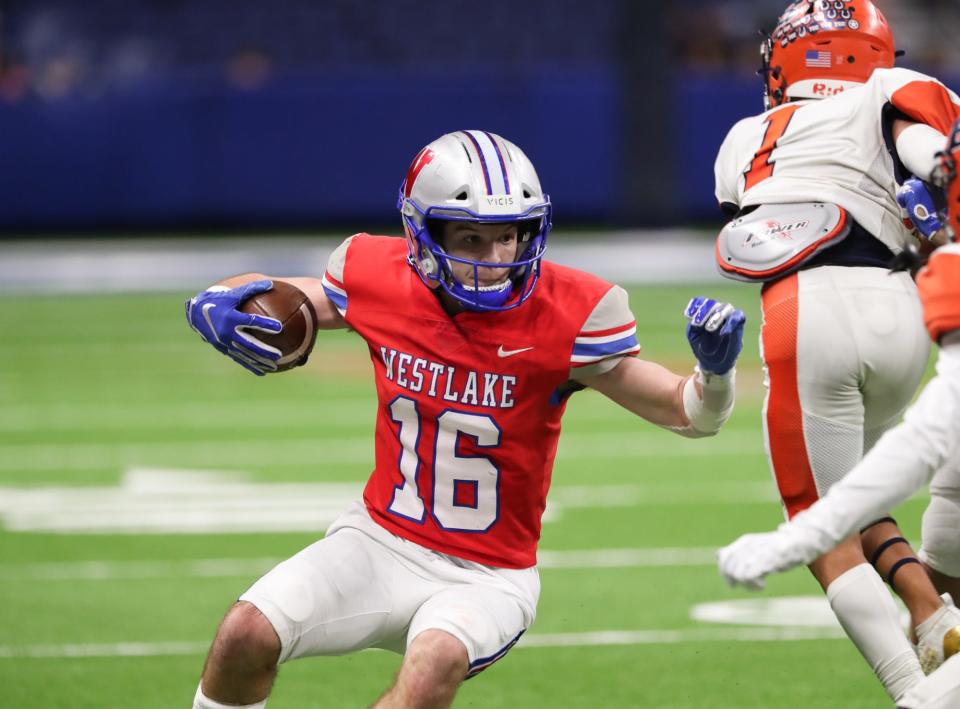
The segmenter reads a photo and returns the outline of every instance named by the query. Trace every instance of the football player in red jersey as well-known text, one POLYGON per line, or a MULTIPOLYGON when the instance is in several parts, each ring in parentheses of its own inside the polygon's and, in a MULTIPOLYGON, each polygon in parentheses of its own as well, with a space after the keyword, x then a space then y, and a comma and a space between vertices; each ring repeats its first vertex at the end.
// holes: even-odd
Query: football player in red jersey
MULTIPOLYGON (((635 356, 640 350, 625 290, 591 275, 542 260, 551 224, 551 207, 531 162, 516 145, 486 131, 470 130, 444 135, 417 154, 401 188, 399 203, 406 238, 356 234, 334 251, 322 278, 284 278, 311 297, 321 329, 352 328, 368 343, 378 394, 374 469, 359 501, 332 524, 326 536, 260 578, 227 614, 211 647, 194 707, 264 706, 279 664, 303 656, 339 654, 376 646, 405 654, 398 677, 377 705, 387 707, 449 706, 460 683, 504 656, 534 620, 539 592, 536 550, 563 411, 572 392, 591 386, 648 421, 693 438, 715 434, 731 414, 734 396, 734 365, 741 348, 744 313, 728 304, 697 296, 687 305, 687 334, 698 365, 686 378, 635 356)), ((244 298, 272 287, 269 277, 249 274, 225 280, 187 302, 188 321, 207 341, 259 375, 274 370, 279 353, 255 338, 258 331, 277 332, 277 321, 236 310, 244 298)))
MULTIPOLYGON (((762 588, 764 576, 810 562, 878 515, 905 501, 928 483, 931 499, 923 519, 921 558, 939 590, 950 592, 955 598, 960 591, 960 366, 960 188, 960 120, 956 123, 946 151, 942 152, 930 181, 945 192, 947 205, 946 236, 954 242, 936 250, 917 278, 925 325, 932 340, 940 344, 936 377, 927 384, 917 402, 908 410, 903 423, 886 433, 864 459, 821 499, 771 533, 745 535, 719 552, 720 570, 730 583, 762 588)), ((913 709, 945 709, 960 706, 960 627, 952 613, 940 612, 939 651, 951 659, 907 693, 898 706, 913 709)))
MULTIPOLYGON (((911 175, 928 176, 954 122, 960 115, 960 99, 936 79, 895 66, 894 37, 882 13, 868 0, 803 0, 790 3, 762 47, 766 111, 738 122, 728 133, 716 159, 716 197, 731 220, 717 239, 719 269, 730 278, 763 283, 761 345, 768 390, 762 418, 770 464, 788 519, 810 506, 848 472, 888 429, 897 424, 922 378, 929 350, 915 285, 907 272, 889 274, 889 262, 917 238, 903 222, 898 197, 911 206, 910 215, 922 228, 924 212, 908 191, 898 189, 911 175)), ((808 563, 841 623, 893 699, 923 676, 920 663, 902 632, 894 603, 883 583, 884 578, 906 602, 921 645, 923 669, 931 669, 940 660, 922 631, 946 607, 886 510, 862 530, 808 563)))

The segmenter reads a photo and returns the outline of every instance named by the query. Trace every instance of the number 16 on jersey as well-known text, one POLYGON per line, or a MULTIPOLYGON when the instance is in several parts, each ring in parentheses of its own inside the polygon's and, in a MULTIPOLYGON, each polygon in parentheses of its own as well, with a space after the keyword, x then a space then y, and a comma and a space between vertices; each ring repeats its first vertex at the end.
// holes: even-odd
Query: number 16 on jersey
MULTIPOLYGON (((483 456, 466 456, 457 454, 461 435, 471 437, 478 448, 495 448, 500 445, 501 431, 491 416, 447 409, 437 417, 435 439, 433 443, 432 507, 431 514, 443 530, 462 532, 484 532, 491 528, 499 516, 500 471, 490 458, 483 456)), ((428 484, 421 474, 423 465, 431 463, 421 459, 418 450, 422 429, 420 415, 415 400, 399 395, 388 405, 391 418, 396 425, 401 449, 399 468, 404 482, 396 487, 387 511, 420 523, 425 521, 426 507, 419 485, 428 484)))

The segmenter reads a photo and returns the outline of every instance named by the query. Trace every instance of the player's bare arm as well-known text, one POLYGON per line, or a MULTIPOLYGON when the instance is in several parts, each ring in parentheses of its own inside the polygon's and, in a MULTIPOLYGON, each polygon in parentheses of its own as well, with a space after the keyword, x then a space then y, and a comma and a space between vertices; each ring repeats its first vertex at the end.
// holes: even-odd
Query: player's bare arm
POLYGON ((581 382, 602 393, 628 410, 651 422, 689 437, 707 436, 716 434, 732 412, 734 400, 734 365, 742 347, 742 337, 745 318, 743 313, 729 304, 698 296, 689 302, 685 314, 689 319, 687 335, 698 362, 697 370, 692 376, 682 377, 658 364, 628 356, 607 372, 582 379, 581 382))
POLYGON ((657 425, 672 428, 681 428, 690 424, 683 413, 682 400, 682 390, 686 379, 655 363, 637 358, 624 358, 611 371, 583 379, 582 383, 598 391, 628 410, 657 425))

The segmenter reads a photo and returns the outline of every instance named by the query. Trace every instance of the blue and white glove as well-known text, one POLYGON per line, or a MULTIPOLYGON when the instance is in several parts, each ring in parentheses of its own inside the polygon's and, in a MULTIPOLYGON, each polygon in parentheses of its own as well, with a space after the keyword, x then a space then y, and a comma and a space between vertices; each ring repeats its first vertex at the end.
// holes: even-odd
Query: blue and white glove
POLYGON ((724 376, 733 368, 742 348, 743 330, 746 318, 744 313, 730 304, 698 295, 689 302, 684 312, 689 321, 685 332, 702 371, 724 376))
POLYGON ((908 227, 912 226, 925 239, 930 240, 943 226, 932 197, 925 184, 915 177, 911 177, 897 190, 896 197, 899 204, 906 214, 905 224, 909 220, 908 227))
POLYGON ((268 291, 272 288, 271 280, 258 280, 230 290, 225 286, 213 286, 185 302, 186 317, 191 328, 197 332, 203 340, 250 371, 259 376, 275 371, 281 355, 280 350, 265 344, 251 335, 250 330, 275 334, 281 332, 282 326, 277 319, 241 312, 238 308, 245 301, 254 295, 268 291))

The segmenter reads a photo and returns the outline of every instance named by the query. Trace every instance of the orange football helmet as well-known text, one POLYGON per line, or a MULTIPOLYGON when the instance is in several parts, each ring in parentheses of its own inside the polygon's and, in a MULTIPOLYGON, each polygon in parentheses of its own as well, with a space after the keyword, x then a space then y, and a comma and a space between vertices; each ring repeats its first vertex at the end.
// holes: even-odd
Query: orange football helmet
POLYGON ((852 86, 866 82, 875 69, 892 67, 897 54, 892 33, 884 16, 870 0, 799 0, 790 4, 781 16, 775 29, 764 41, 761 47, 765 85, 765 105, 767 109, 777 106, 792 98, 822 98, 834 95, 852 86))

